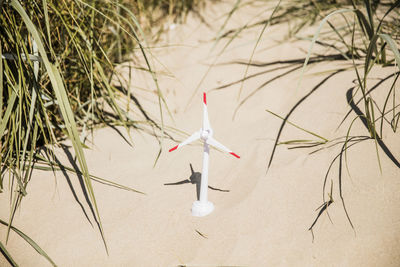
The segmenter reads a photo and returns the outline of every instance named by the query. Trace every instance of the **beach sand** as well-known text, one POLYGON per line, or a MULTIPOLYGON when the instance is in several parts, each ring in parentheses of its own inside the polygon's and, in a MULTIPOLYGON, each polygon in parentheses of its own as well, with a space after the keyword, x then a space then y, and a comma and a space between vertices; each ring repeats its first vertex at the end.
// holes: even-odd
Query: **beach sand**
MULTIPOLYGON (((117 132, 109 127, 94 131, 94 144, 88 143, 90 149, 85 150, 90 173, 139 190, 146 194, 134 193, 93 182, 94 189, 109 251, 107 255, 99 232, 76 175, 70 174, 68 179, 59 171, 54 179, 52 172, 35 171, 27 188, 28 193, 16 214, 14 225, 35 240, 59 266, 359 266, 400 266, 400 169, 379 149, 382 168, 380 173, 374 141, 362 142, 350 148, 347 154, 350 177, 344 167, 342 181, 343 195, 348 213, 354 226, 354 231, 347 218, 339 195, 338 180, 338 161, 334 164, 327 181, 327 192, 333 186, 333 203, 328 208, 331 221, 324 212, 314 227, 314 240, 309 228, 318 214, 316 210, 323 202, 322 189, 325 175, 332 160, 340 151, 340 145, 309 155, 312 149, 289 150, 284 146, 278 146, 272 165, 267 171, 268 161, 281 123, 280 119, 268 113, 266 108, 283 116, 325 76, 316 73, 342 67, 336 63, 325 63, 308 69, 299 89, 296 90, 301 71, 291 73, 262 87, 239 108, 233 120, 234 112, 240 101, 265 82, 284 71, 266 73, 246 81, 239 98, 240 83, 220 90, 212 89, 242 79, 246 65, 234 64, 220 64, 211 68, 199 89, 195 89, 227 40, 222 40, 212 52, 213 40, 223 22, 221 15, 229 11, 229 5, 222 3, 208 7, 204 16, 212 27, 202 24, 196 16, 190 15, 187 22, 165 33, 153 52, 161 90, 173 116, 173 121, 164 108, 164 124, 189 134, 201 128, 203 90, 207 92, 208 110, 215 138, 241 156, 240 160, 215 150, 210 152, 209 186, 228 191, 209 190, 209 200, 215 204, 214 212, 203 218, 191 217, 191 204, 196 200, 195 184, 163 185, 188 179, 191 174, 190 163, 196 172, 202 172, 202 148, 199 142, 168 154, 168 149, 178 143, 166 138, 162 142, 163 153, 153 167, 160 145, 154 136, 141 131, 131 130, 133 146, 129 146, 117 132), (91 222, 85 217, 84 209, 91 222)), ((355 115, 353 111, 341 128, 336 129, 349 109, 346 99, 346 92, 353 84, 354 72, 350 70, 334 76, 298 107, 289 120, 328 139, 344 136, 355 115)), ((286 25, 277 25, 267 29, 254 56, 255 61, 266 62, 304 57, 309 41, 277 43, 287 32, 286 25)), ((130 88, 152 118, 160 122, 160 116, 154 84, 149 75, 135 70, 132 77, 135 87, 130 88)), ((239 60, 248 60, 261 27, 241 33, 215 63, 226 63, 239 60)), ((7 247, 21 266, 49 266, 48 262, 12 231, 7 247)), ((233 16, 227 28, 240 27, 260 10, 256 7, 246 7, 233 16)), ((282 141, 294 139, 317 139, 287 124, 281 136, 282 141)), ((388 128, 384 136, 385 142, 396 157, 400 158, 400 141, 388 128)), ((9 193, 0 193, 0 218, 7 220, 9 213, 9 193)), ((366 128, 359 121, 354 124, 351 134, 356 135, 368 135, 366 128)), ((373 77, 389 75, 393 69, 376 68, 373 77)), ((58 148, 57 154, 63 163, 70 165, 68 157, 58 148)), ((178 134, 168 127, 172 136, 182 141, 188 135, 178 134)), ((264 67, 250 67, 249 75, 268 69, 264 67)), ((5 226, 0 230, 1 242, 5 240, 5 226)), ((4 258, 0 256, 0 266, 8 266, 4 258)), ((125 128, 118 128, 123 135, 127 137, 125 128)), ((127 68, 120 66, 121 71, 128 73, 127 68)))

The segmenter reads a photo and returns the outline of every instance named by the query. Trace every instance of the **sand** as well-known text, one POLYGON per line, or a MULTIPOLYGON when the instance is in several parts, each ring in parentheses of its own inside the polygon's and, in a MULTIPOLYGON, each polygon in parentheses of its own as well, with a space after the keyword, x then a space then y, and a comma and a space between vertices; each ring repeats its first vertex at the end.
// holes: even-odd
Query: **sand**
MULTIPOLYGON (((178 25, 164 34, 158 48, 153 50, 161 88, 173 116, 173 121, 164 109, 165 124, 190 134, 201 127, 202 105, 202 91, 207 92, 210 120, 215 132, 214 137, 240 155, 241 160, 215 150, 211 151, 209 182, 212 187, 229 191, 209 190, 209 199, 215 204, 215 211, 204 218, 191 217, 191 203, 196 200, 195 184, 163 185, 188 179, 191 175, 190 162, 196 172, 201 172, 202 150, 200 142, 169 154, 167 150, 178 143, 164 138, 162 145, 163 151, 157 163, 153 166, 159 147, 157 140, 150 134, 132 130, 133 147, 129 146, 115 130, 109 128, 99 129, 94 132, 94 143, 85 151, 91 173, 142 191, 145 195, 118 189, 97 183, 93 183, 109 251, 108 256, 76 176, 69 175, 70 185, 63 173, 35 172, 27 189, 28 193, 16 215, 14 225, 26 233, 42 247, 58 265, 63 266, 360 266, 400 266, 400 171, 381 150, 382 174, 377 163, 374 142, 366 141, 351 148, 348 153, 350 175, 343 171, 343 196, 355 230, 349 224, 339 197, 338 184, 338 163, 334 164, 328 179, 328 192, 332 179, 334 203, 329 207, 330 221, 325 212, 314 227, 314 238, 308 229, 318 213, 316 209, 323 203, 322 192, 323 180, 330 163, 340 150, 338 146, 310 155, 307 149, 290 150, 280 145, 267 173, 267 165, 281 121, 264 110, 268 109, 284 116, 295 103, 321 80, 322 75, 311 75, 324 70, 330 70, 340 67, 335 63, 327 63, 309 69, 299 89, 295 91, 300 72, 294 72, 265 86, 241 106, 233 120, 234 111, 238 104, 239 84, 220 90, 211 89, 243 78, 245 65, 229 64, 214 66, 196 93, 195 88, 223 46, 224 41, 211 52, 214 37, 223 21, 220 16, 229 10, 228 5, 222 3, 208 7, 204 17, 213 27, 207 27, 191 14, 186 24, 178 25), (83 211, 87 213, 93 226, 88 221, 83 211)), ((346 71, 330 79, 295 111, 290 121, 330 139, 345 135, 354 113, 339 130, 335 129, 348 110, 345 93, 352 85, 354 72, 346 71)), ((269 27, 253 57, 260 62, 304 57, 308 42, 276 42, 286 34, 286 25, 269 27)), ((154 85, 149 76, 138 71, 133 74, 136 87, 130 88, 155 120, 160 120, 154 85)), ((248 59, 261 27, 242 33, 216 62, 221 63, 248 59)), ((12 232, 7 247, 21 266, 49 266, 48 262, 12 232)), ((241 26, 259 11, 259 7, 248 7, 235 14, 227 28, 241 26)), ((261 75, 245 82, 240 99, 244 98, 263 83, 280 71, 261 75)), ((281 140, 316 138, 288 125, 284 130, 281 140)), ((399 137, 386 130, 385 141, 395 156, 400 158, 399 137)), ((7 219, 9 212, 8 192, 0 195, 0 218, 7 219)), ((352 131, 354 135, 366 135, 367 131, 360 122, 356 122, 352 131)), ((373 77, 382 77, 392 70, 376 68, 373 77)), ((61 148, 57 153, 65 164, 69 162, 61 148)), ((188 136, 170 131, 179 141, 188 136)), ((251 67, 249 75, 267 68, 251 67)), ((0 230, 1 242, 5 240, 5 230, 3 226, 0 230)), ((4 258, 0 256, 0 266, 8 266, 4 258)), ((128 71, 121 65, 121 71, 128 71)), ((127 131, 120 129, 125 136, 127 131)))

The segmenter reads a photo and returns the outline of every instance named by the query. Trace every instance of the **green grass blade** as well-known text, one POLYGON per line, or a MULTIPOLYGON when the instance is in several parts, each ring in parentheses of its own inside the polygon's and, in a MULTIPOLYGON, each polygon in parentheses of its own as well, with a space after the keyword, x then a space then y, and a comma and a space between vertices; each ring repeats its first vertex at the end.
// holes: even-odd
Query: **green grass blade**
POLYGON ((48 0, 42 0, 43 10, 45 20, 47 37, 47 42, 49 46, 50 51, 53 51, 52 44, 51 36, 50 31, 50 23, 49 19, 48 6, 47 4, 48 0))
MULTIPOLYGON (((54 262, 42 248, 33 240, 27 235, 14 226, 10 226, 11 229, 21 237, 30 245, 41 255, 45 258, 50 262, 52 266, 57 266, 54 262)), ((6 222, 0 219, 0 224, 2 224, 6 226, 9 226, 6 222)))
POLYGON ((374 31, 374 25, 373 12, 371 4, 371 1, 369 0, 364 0, 365 5, 367 10, 368 20, 369 18, 369 24, 371 28, 372 31, 374 31))
POLYGON ((378 32, 380 31, 382 24, 387 15, 391 13, 393 10, 399 6, 400 6, 400 0, 397 0, 396 2, 392 4, 392 6, 388 9, 384 15, 380 20, 379 24, 376 30, 378 32))
POLYGON ((375 142, 375 147, 377 158, 378 163, 381 175, 382 173, 382 167, 380 158, 379 153, 378 147, 378 143, 377 139, 380 138, 377 133, 376 130, 375 121, 374 106, 372 101, 370 101, 371 119, 371 126, 373 134, 374 144, 375 142))
POLYGON ((350 170, 349 169, 347 152, 348 148, 348 145, 349 141, 354 137, 350 137, 350 133, 354 123, 359 118, 358 116, 353 119, 348 128, 347 131, 345 138, 344 146, 345 164, 346 170, 350 178, 351 178, 350 170))
POLYGON ((3 245, 1 241, 0 242, 0 251, 9 263, 13 266, 18 266, 18 265, 14 260, 11 255, 7 250, 4 245, 3 245))
POLYGON ((5 130, 7 126, 11 113, 13 110, 13 106, 14 106, 17 95, 15 91, 12 91, 12 93, 9 99, 7 104, 7 108, 1 121, 0 126, 0 136, 3 136, 5 130))
MULTIPOLYGON (((42 163, 48 165, 46 166, 41 166, 36 164, 34 167, 35 169, 45 171, 58 171, 65 170, 71 173, 83 175, 82 174, 79 170, 76 170, 72 168, 47 159, 40 155, 36 155, 37 159, 42 163)), ((90 178, 95 181, 106 185, 125 190, 142 194, 146 194, 143 192, 130 187, 125 186, 97 176, 90 174, 90 178)))
POLYGON ((383 122, 384 122, 386 106, 387 106, 389 99, 393 91, 393 112, 394 112, 396 104, 395 103, 395 86, 397 81, 400 76, 400 73, 398 73, 395 77, 390 88, 388 93, 387 94, 382 110, 381 122, 380 127, 380 136, 383 136, 383 122))
POLYGON ((364 15, 360 10, 356 9, 354 9, 355 14, 356 14, 361 28, 365 35, 367 35, 369 40, 373 37, 374 33, 374 32, 364 15))
POLYGON ((400 54, 396 44, 394 40, 387 34, 379 34, 379 37, 383 39, 389 46, 394 55, 397 66, 399 69, 400 71, 400 54))
MULTIPOLYGON (((2 44, 0 40, 0 121, 2 121, 3 114, 3 66, 2 49, 2 44)), ((0 136, 2 136, 1 134, 0 136)))
POLYGON ((295 90, 297 92, 300 87, 303 76, 307 65, 311 55, 313 48, 313 47, 319 36, 321 30, 330 17, 335 16, 333 15, 340 14, 350 12, 355 12, 355 9, 346 9, 348 8, 344 9, 337 10, 329 14, 320 22, 319 26, 314 34, 309 48, 307 52, 307 56, 306 57, 302 69, 301 67, 301 72, 300 77, 295 90))
POLYGON ((18 0, 11 0, 10 4, 19 14, 23 20, 28 30, 37 44, 38 50, 40 54, 52 85, 58 102, 60 111, 64 120, 66 129, 71 140, 83 175, 86 187, 89 196, 95 209, 95 213, 99 223, 99 228, 105 245, 106 251, 108 251, 106 243, 105 244, 104 234, 98 209, 90 179, 87 164, 85 159, 76 124, 66 91, 60 74, 56 66, 50 63, 40 35, 35 26, 21 5, 18 0))

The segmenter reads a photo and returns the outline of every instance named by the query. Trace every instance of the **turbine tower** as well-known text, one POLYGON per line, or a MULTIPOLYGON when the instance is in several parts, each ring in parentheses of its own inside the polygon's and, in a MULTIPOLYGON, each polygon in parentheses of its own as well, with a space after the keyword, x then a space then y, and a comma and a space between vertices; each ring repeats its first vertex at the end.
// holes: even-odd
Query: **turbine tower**
POLYGON ((207 104, 206 98, 206 94, 204 91, 203 96, 203 119, 202 128, 198 131, 193 134, 183 142, 168 151, 171 152, 188 144, 199 139, 203 140, 204 146, 203 161, 203 165, 201 179, 200 192, 200 196, 199 200, 195 201, 192 206, 192 215, 199 217, 205 216, 209 214, 214 210, 214 206, 212 202, 208 201, 208 195, 207 197, 208 189, 208 180, 209 158, 209 145, 210 145, 226 152, 227 152, 237 158, 241 158, 239 156, 213 138, 213 131, 210 125, 208 117, 207 104))

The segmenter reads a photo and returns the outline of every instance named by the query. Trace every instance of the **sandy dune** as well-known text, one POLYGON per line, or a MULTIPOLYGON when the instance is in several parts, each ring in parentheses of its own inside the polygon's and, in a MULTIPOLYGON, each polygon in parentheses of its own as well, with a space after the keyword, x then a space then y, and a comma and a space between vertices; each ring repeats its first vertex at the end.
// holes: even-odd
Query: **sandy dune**
MULTIPOLYGON (((94 144, 86 153, 90 171, 94 174, 143 191, 146 195, 120 190, 94 182, 94 187, 109 249, 107 255, 77 178, 73 175, 69 176, 71 187, 63 173, 58 173, 56 178, 49 172, 35 172, 28 188, 28 194, 15 218, 15 225, 30 236, 61 266, 302 266, 400 266, 400 171, 380 149, 383 170, 380 174, 373 141, 365 141, 351 148, 348 153, 350 175, 343 171, 343 194, 355 231, 351 227, 345 215, 338 191, 338 164, 334 166, 327 182, 333 181, 333 204, 328 208, 332 223, 324 212, 314 229, 314 242, 309 228, 317 214, 316 208, 322 204, 322 191, 323 179, 331 161, 340 150, 338 146, 310 155, 311 150, 289 150, 279 145, 270 170, 266 173, 268 161, 281 121, 264 110, 268 109, 284 116, 294 104, 320 81, 322 76, 312 73, 339 68, 331 63, 309 68, 299 90, 295 91, 300 71, 294 72, 265 86, 241 106, 233 120, 234 111, 238 104, 239 83, 221 90, 211 89, 242 79, 246 66, 237 64, 221 64, 212 68, 187 108, 190 98, 199 82, 225 41, 210 53, 213 38, 222 22, 219 16, 228 10, 226 4, 211 6, 205 16, 213 27, 209 28, 191 16, 186 24, 179 25, 164 35, 160 47, 165 43, 168 47, 154 49, 161 88, 173 115, 174 121, 164 112, 165 124, 184 131, 189 134, 201 128, 202 105, 201 100, 203 90, 208 92, 208 106, 215 137, 241 156, 240 160, 215 150, 211 151, 209 182, 212 187, 229 191, 209 190, 209 198, 217 208, 211 215, 201 218, 192 217, 190 211, 192 203, 197 197, 195 184, 163 185, 188 179, 191 175, 190 162, 197 173, 201 171, 202 150, 200 142, 169 154, 167 150, 177 144, 172 140, 164 139, 161 157, 153 168, 159 145, 154 136, 131 130, 134 145, 132 149, 113 129, 99 129, 94 132, 94 144), (85 216, 83 210, 87 212, 93 227, 85 216)), ((331 78, 314 94, 303 103, 290 120, 329 139, 345 135, 348 127, 355 114, 336 132, 336 128, 348 110, 345 93, 352 85, 353 71, 345 71, 331 78)), ((285 26, 275 26, 268 29, 255 55, 255 60, 262 62, 303 57, 307 42, 276 44, 286 33, 285 26)), ((248 59, 254 46, 260 27, 242 33, 217 61, 221 63, 248 59)), ((21 266, 48 266, 47 262, 13 232, 7 246, 21 266)), ((153 93, 136 88, 131 89, 152 117, 159 120, 158 106, 153 93)), ((239 99, 243 99, 259 86, 276 75, 280 71, 264 74, 246 81, 239 99)), ((249 7, 236 14, 228 26, 232 28, 247 22, 257 9, 249 7)), ((287 124, 280 140, 314 138, 287 124)), ((400 144, 398 137, 387 131, 385 139, 393 154, 399 158, 400 144)), ((137 71, 133 77, 137 81, 136 86, 155 89, 150 77, 137 71)), ((9 211, 7 194, 0 194, 0 218, 7 218, 9 211)), ((352 134, 366 135, 367 131, 361 123, 356 122, 352 134)), ((376 78, 390 74, 390 70, 376 69, 376 78)), ((250 67, 249 75, 266 69, 261 67, 250 67)), ((60 149, 59 154, 63 162, 68 163, 68 159, 60 149)), ((1 227, 0 236, 4 240, 5 230, 1 227)), ((8 265, 0 256, 0 266, 8 265)), ((186 136, 172 134, 181 140, 186 136)))

